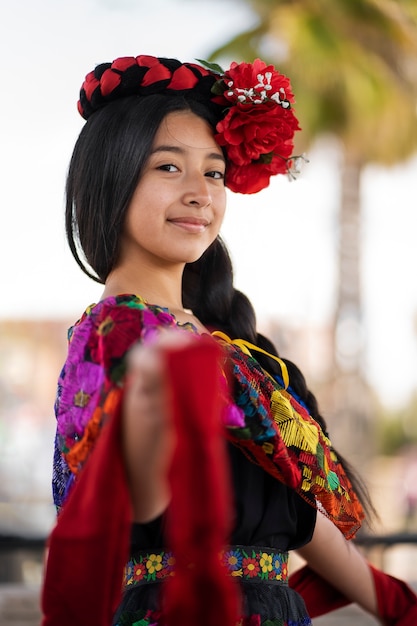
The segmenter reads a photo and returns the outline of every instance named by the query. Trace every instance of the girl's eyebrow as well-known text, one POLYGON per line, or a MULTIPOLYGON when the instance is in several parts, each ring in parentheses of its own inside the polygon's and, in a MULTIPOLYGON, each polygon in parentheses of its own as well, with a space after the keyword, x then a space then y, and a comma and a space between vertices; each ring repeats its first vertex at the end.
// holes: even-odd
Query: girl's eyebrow
MULTIPOLYGON (((169 152, 179 154, 185 153, 185 149, 177 146, 169 145, 161 145, 156 147, 151 150, 151 154, 162 152, 169 152)), ((206 156, 207 158, 216 159, 225 164, 225 157, 220 153, 216 152, 212 152, 206 156)))

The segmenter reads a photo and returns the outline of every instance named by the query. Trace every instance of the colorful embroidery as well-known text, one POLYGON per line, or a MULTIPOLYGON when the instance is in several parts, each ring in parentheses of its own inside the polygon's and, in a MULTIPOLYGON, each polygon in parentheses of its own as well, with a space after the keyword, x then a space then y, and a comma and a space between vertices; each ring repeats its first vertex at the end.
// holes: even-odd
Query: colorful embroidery
MULTIPOLYGON (((217 338, 224 346, 225 353, 233 378, 233 399, 226 408, 223 418, 230 440, 236 445, 255 463, 260 465, 273 476, 295 490, 311 504, 320 507, 348 537, 353 536, 360 526, 363 513, 355 493, 325 434, 292 392, 277 380, 266 374, 254 357, 239 347, 217 338)), ((59 510, 74 483, 74 477, 83 466, 106 420, 119 409, 123 391, 126 353, 137 342, 150 341, 166 327, 198 334, 196 329, 192 324, 179 325, 171 314, 164 308, 148 304, 140 298, 131 294, 108 298, 88 308, 82 317, 69 331, 69 348, 68 357, 59 380, 56 404, 57 430, 53 485, 55 503, 59 510)))
MULTIPOLYGON (((223 552, 219 557, 231 576, 243 580, 284 584, 288 584, 288 552, 273 551, 269 548, 265 548, 246 546, 233 546, 223 552)), ((175 575, 175 558, 171 552, 167 551, 157 552, 138 552, 135 557, 128 562, 125 569, 124 583, 126 587, 160 581, 169 577, 175 575)))
POLYGON ((294 489, 311 504, 318 503, 319 508, 326 513, 348 538, 352 537, 360 527, 363 516, 362 508, 346 474, 331 446, 331 442, 316 421, 311 417, 306 409, 294 396, 290 386, 286 390, 280 382, 267 375, 253 356, 244 354, 237 345, 223 341, 224 347, 233 366, 232 374, 235 382, 234 399, 245 415, 245 428, 228 429, 230 439, 245 451, 248 457, 278 479, 294 489))

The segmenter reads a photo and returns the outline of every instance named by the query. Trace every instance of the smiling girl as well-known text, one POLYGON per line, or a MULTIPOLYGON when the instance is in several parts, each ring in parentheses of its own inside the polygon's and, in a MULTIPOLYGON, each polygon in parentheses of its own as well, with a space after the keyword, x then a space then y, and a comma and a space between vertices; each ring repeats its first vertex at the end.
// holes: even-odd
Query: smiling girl
MULTIPOLYGON (((80 92, 79 111, 87 121, 74 148, 67 180, 66 228, 70 248, 82 271, 105 286, 100 302, 89 306, 69 332, 68 356, 59 379, 56 406, 57 427, 53 482, 54 500, 60 515, 51 536, 43 593, 44 626, 132 626, 171 625, 307 626, 312 623, 302 596, 288 585, 288 552, 299 549, 313 570, 340 593, 377 616, 385 616, 372 570, 347 538, 352 538, 361 525, 367 498, 349 467, 333 448, 315 400, 296 365, 279 358, 273 345, 257 331, 254 310, 246 297, 234 288, 231 261, 219 234, 226 207, 226 187, 237 193, 254 193, 267 186, 271 175, 287 174, 292 166, 293 134, 299 127, 292 105, 294 100, 288 79, 261 61, 231 65, 227 73, 216 67, 148 56, 124 57, 101 65, 87 75, 80 92)), ((415 596, 408 593, 396 604, 398 616, 415 609, 415 596)))

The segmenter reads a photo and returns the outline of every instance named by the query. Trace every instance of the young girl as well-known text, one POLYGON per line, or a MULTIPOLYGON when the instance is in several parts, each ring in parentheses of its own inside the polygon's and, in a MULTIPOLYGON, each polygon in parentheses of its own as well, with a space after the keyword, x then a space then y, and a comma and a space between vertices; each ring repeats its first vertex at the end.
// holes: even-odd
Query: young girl
MULTIPOLYGON (((225 187, 239 193, 254 193, 267 186, 271 175, 288 173, 292 166, 293 136, 298 127, 289 80, 262 62, 234 64, 224 73, 221 68, 148 56, 126 57, 101 65, 85 77, 77 107, 87 121, 76 144, 68 173, 66 221, 70 249, 83 271, 105 286, 100 302, 90 306, 69 332, 69 353, 59 380, 56 408, 57 426, 53 487, 59 518, 51 537, 43 594, 44 625, 78 625, 223 624, 305 626, 312 624, 302 597, 288 585, 288 551, 299 550, 312 567, 293 583, 306 591, 307 604, 311 604, 311 588, 334 592, 324 581, 331 581, 340 594, 385 620, 373 572, 348 539, 359 529, 366 499, 348 467, 332 447, 315 400, 296 366, 279 358, 273 345, 257 332, 254 311, 246 296, 234 289, 231 261, 219 234, 226 207, 225 187)), ((397 610, 400 618, 415 604, 411 591, 405 606, 397 610)))

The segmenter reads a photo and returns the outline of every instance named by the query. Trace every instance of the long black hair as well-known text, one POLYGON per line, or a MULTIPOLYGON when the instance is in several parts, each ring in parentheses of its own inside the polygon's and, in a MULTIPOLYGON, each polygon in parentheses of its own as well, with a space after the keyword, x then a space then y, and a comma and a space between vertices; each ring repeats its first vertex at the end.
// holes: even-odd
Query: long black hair
MULTIPOLYGON (((111 102, 91 115, 80 134, 73 153, 68 173, 66 191, 66 232, 71 251, 82 270, 97 282, 104 283, 118 260, 121 232, 127 210, 146 163, 157 131, 163 119, 171 112, 189 110, 208 122, 214 131, 217 120, 215 112, 203 104, 185 96, 169 96, 157 94, 144 97, 131 96, 111 102)), ((223 331, 233 339, 244 339, 277 356, 278 352, 272 342, 257 331, 256 317, 252 304, 245 295, 234 287, 232 263, 227 248, 219 235, 200 259, 185 266, 182 287, 183 303, 207 328, 223 331)), ((304 376, 296 365, 288 360, 282 359, 288 367, 291 387, 306 405, 313 417, 327 434, 327 427, 314 395, 308 388, 304 376)), ((375 513, 364 483, 349 464, 337 453, 365 510, 371 514, 375 513)), ((273 375, 280 375, 280 367, 274 360, 257 352, 256 358, 264 369, 273 375)))

